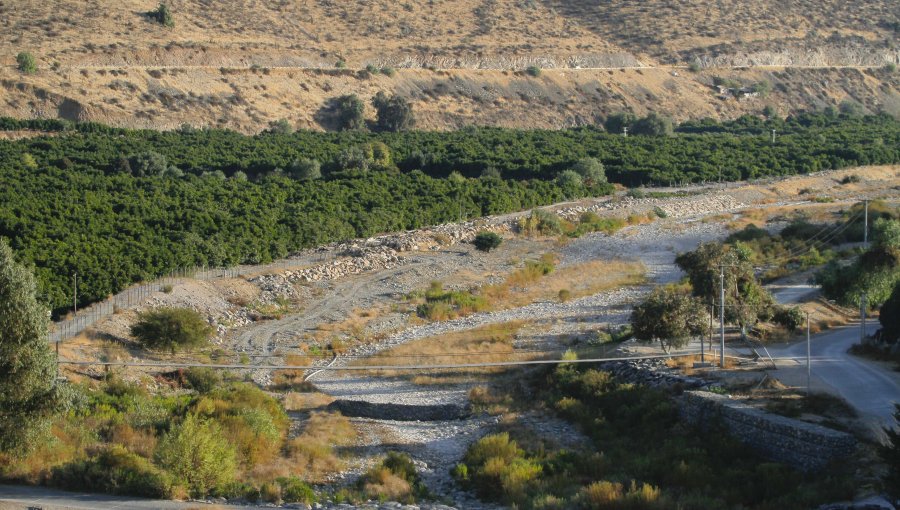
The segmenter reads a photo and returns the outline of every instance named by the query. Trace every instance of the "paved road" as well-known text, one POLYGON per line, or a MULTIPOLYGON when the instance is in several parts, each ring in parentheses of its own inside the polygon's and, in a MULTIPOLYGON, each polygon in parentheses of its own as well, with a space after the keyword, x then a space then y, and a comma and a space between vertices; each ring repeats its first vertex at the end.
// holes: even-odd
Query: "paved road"
MULTIPOLYGON (((811 344, 812 389, 828 391, 843 398, 859 412, 862 419, 879 435, 881 426, 893 426, 894 403, 900 402, 900 372, 893 371, 888 364, 875 362, 849 354, 848 349, 859 340, 859 325, 851 325, 813 336, 811 344)), ((768 348, 772 356, 778 358, 789 357, 798 359, 793 361, 780 362, 778 370, 770 374, 788 385, 806 386, 806 341, 782 346, 768 348)))
MULTIPOLYGON (((202 503, 190 503, 174 501, 145 499, 125 496, 116 496, 68 492, 42 487, 0 485, 0 510, 30 508, 40 508, 44 510, 84 509, 147 510, 159 509, 166 510, 212 509, 217 507, 202 503)), ((258 508, 228 505, 227 509, 258 508)))

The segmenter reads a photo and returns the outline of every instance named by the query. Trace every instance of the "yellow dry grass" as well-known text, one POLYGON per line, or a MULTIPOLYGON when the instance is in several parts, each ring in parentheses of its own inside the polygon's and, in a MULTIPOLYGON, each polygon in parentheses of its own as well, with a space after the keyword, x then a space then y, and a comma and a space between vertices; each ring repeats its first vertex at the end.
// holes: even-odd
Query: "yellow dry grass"
POLYGON ((335 399, 327 394, 316 392, 308 393, 294 392, 290 392, 284 395, 284 406, 287 411, 305 411, 321 409, 330 404, 335 399))
POLYGON ((644 281, 646 270, 642 263, 621 260, 605 261, 598 260, 571 265, 556 269, 550 274, 540 277, 529 275, 520 270, 514 272, 500 285, 482 287, 480 293, 485 296, 494 309, 505 309, 518 307, 539 301, 560 299, 560 291, 568 291, 568 299, 574 299, 625 286, 636 285, 644 281))
POLYGON ((349 419, 337 413, 323 412, 312 412, 304 424, 301 434, 286 443, 284 456, 264 465, 257 466, 248 474, 248 478, 255 481, 267 481, 282 476, 298 476, 311 483, 324 483, 334 474, 345 468, 345 461, 338 454, 334 448, 352 444, 356 441, 357 433, 349 419))
MULTIPOLYGON (((513 340, 522 328, 529 324, 524 321, 512 321, 504 323, 487 325, 465 331, 457 332, 435 337, 430 337, 407 343, 355 362, 354 366, 427 365, 445 365, 463 363, 480 363, 535 359, 540 357, 540 353, 527 353, 517 354, 513 346, 513 340)), ((471 376, 478 374, 483 375, 504 372, 506 368, 494 367, 481 368, 449 369, 430 371, 428 377, 396 370, 374 370, 370 373, 385 376, 408 376, 415 384, 441 384, 457 381, 461 378, 471 381, 471 376)))

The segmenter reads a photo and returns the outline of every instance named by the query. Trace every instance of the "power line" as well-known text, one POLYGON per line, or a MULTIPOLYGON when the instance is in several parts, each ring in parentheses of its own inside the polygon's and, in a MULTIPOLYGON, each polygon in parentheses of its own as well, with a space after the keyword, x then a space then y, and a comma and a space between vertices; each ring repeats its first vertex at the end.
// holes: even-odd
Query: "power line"
MULTIPOLYGON (((308 367, 317 370, 430 370, 511 366, 574 363, 593 363, 617 361, 632 361, 658 359, 666 359, 696 355, 700 351, 690 352, 661 355, 641 356, 610 358, 599 358, 568 360, 563 359, 469 363, 446 365, 382 365, 360 366, 334 366, 308 367)), ((59 363, 71 365, 141 367, 154 368, 180 368, 201 367, 225 369, 282 370, 304 368, 290 365, 260 365, 224 364, 163 363, 105 362, 81 361, 61 361, 59 363)))

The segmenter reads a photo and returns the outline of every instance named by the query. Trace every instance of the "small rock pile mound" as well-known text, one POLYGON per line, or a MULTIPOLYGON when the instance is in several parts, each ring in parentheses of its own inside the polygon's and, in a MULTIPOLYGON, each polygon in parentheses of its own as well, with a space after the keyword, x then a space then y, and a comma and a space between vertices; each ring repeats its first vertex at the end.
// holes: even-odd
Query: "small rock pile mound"
POLYGON ((686 390, 690 389, 709 388, 710 382, 699 378, 681 375, 676 373, 666 366, 665 361, 661 359, 613 361, 600 363, 600 369, 611 373, 618 379, 625 382, 643 385, 656 388, 665 388, 680 387, 686 390))
POLYGON ((650 211, 658 207, 670 218, 688 218, 703 215, 733 211, 747 206, 731 194, 719 194, 667 198, 663 199, 655 198, 637 198, 626 196, 622 197, 617 200, 604 201, 590 206, 577 206, 558 210, 556 214, 569 221, 576 221, 584 212, 593 212, 627 210, 630 214, 642 211, 650 211))

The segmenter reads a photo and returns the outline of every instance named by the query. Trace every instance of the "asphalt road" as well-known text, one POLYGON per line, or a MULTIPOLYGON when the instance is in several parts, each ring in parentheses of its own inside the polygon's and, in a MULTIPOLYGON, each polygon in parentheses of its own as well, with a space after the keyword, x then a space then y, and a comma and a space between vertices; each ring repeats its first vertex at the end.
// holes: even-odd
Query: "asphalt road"
MULTIPOLYGON (((144 499, 126 496, 116 496, 70 492, 41 487, 0 485, 0 510, 14 509, 37 508, 44 510, 92 509, 139 510, 181 510, 222 508, 202 503, 195 503, 161 500, 144 499)), ((254 508, 238 506, 227 505, 227 509, 254 508)))
MULTIPOLYGON (((855 343, 859 343, 859 325, 851 325, 813 336, 810 343, 812 379, 812 391, 825 391, 840 396, 858 411, 863 421, 871 426, 876 435, 880 435, 880 427, 895 425, 893 420, 894 404, 900 402, 900 372, 894 371, 889 364, 872 361, 849 354, 848 349, 855 343)), ((795 358, 794 360, 779 362, 779 369, 770 374, 786 384, 797 386, 806 386, 806 341, 768 348, 774 358, 795 358)))

